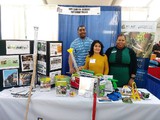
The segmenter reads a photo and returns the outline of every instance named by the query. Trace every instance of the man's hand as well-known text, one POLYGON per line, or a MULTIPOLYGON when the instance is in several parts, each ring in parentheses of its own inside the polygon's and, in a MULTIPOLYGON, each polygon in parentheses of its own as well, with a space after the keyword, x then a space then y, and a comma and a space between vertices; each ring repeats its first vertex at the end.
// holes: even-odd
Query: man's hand
POLYGON ((76 71, 72 66, 70 69, 70 73, 72 74, 76 72, 76 71))
POLYGON ((85 69, 83 68, 85 67, 81 66, 77 68, 80 70, 85 69))

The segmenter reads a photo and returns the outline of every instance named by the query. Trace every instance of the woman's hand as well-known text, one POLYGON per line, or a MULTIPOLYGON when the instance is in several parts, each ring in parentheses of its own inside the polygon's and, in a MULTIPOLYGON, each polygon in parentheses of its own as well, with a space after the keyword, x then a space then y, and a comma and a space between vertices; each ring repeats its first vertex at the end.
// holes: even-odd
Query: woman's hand
POLYGON ((83 68, 85 67, 81 66, 77 68, 80 70, 85 69, 83 68))
POLYGON ((128 83, 129 86, 132 87, 132 84, 134 81, 133 77, 132 79, 131 77, 128 83))

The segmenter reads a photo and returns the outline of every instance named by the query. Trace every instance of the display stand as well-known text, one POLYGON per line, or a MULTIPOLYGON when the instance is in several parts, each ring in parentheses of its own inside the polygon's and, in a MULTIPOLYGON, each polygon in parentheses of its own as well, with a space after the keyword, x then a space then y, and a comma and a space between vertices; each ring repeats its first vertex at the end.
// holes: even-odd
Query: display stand
POLYGON ((137 69, 135 81, 138 88, 146 88, 146 81, 147 71, 149 63, 149 58, 139 58, 138 56, 137 61, 137 69))
POLYGON ((30 83, 31 78, 33 69, 33 47, 34 43, 33 40, 16 40, 9 39, 7 40, 0 40, 0 88, 1 90, 5 88, 20 86, 29 85, 30 83))
POLYGON ((51 85, 54 86, 55 86, 54 77, 56 75, 60 75, 62 71, 62 41, 38 41, 37 45, 38 51, 38 56, 37 60, 38 64, 37 65, 38 81, 40 84, 40 78, 45 76, 49 76, 51 79, 51 85))

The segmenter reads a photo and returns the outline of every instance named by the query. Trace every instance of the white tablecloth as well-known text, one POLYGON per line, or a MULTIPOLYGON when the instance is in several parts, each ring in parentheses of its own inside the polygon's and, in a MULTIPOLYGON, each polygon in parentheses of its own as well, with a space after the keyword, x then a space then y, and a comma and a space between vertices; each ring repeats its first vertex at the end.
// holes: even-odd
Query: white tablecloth
MULTIPOLYGON (((85 98, 80 96, 72 97, 56 97, 54 88, 49 92, 41 92, 37 89, 35 93, 33 93, 30 104, 28 116, 28 120, 37 120, 38 117, 43 119, 44 120, 91 120, 92 116, 92 105, 93 101, 92 98, 85 98)), ((97 107, 96 120, 159 120, 160 116, 160 103, 159 99, 158 99, 151 94, 150 96, 150 100, 146 100, 136 101, 132 104, 126 104, 121 101, 105 103, 97 103, 97 107)), ((5 91, 0 92, 0 120, 24 120, 24 118, 26 110, 27 98, 17 98, 11 97, 13 96, 7 93, 9 92, 5 90, 5 91)), ((149 91, 143 90, 144 91, 148 92, 149 91)))

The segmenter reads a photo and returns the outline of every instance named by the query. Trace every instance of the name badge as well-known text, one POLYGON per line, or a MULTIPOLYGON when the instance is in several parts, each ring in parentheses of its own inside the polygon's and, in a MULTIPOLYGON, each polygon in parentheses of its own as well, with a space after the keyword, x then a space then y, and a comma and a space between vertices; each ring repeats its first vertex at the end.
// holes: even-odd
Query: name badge
POLYGON ((95 63, 96 61, 96 59, 90 59, 90 63, 95 63))
POLYGON ((115 50, 110 53, 116 53, 118 51, 115 50))

